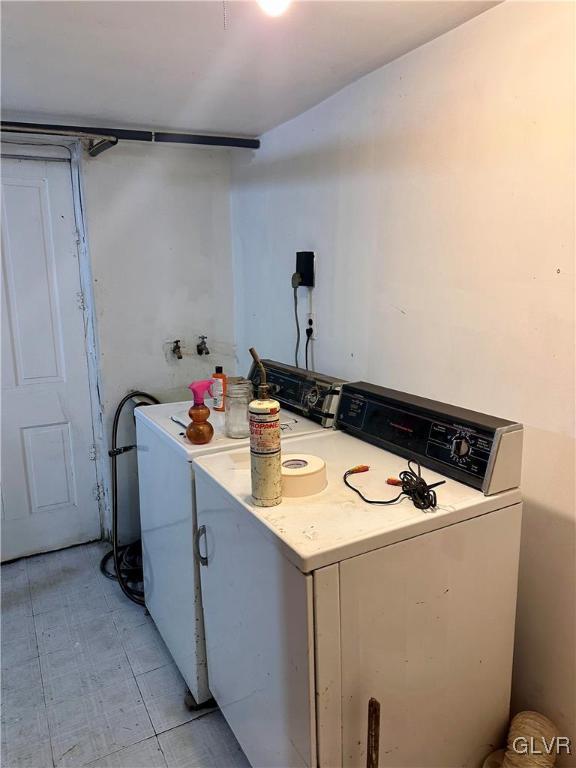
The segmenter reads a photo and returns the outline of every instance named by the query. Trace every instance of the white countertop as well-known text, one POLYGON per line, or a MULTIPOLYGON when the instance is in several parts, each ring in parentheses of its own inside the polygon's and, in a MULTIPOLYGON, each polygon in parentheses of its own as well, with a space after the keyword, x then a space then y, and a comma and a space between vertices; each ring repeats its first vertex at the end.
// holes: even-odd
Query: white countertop
MULTIPOLYGON (((203 445, 195 445, 188 440, 185 435, 185 427, 174 422, 171 417, 176 415, 185 424, 189 423, 188 411, 193 401, 174 402, 157 405, 142 406, 135 409, 136 419, 154 430, 174 448, 182 457, 191 462, 195 457, 247 445, 250 438, 229 438, 224 433, 225 414, 210 409, 209 421, 214 428, 214 435, 210 443, 203 445)), ((317 423, 286 410, 281 410, 280 417, 283 438, 327 431, 317 423)))
POLYGON ((517 489, 490 496, 424 468, 421 472, 428 483, 444 479, 446 483, 436 489, 438 504, 437 510, 424 512, 415 508, 409 498, 390 506, 367 504, 343 483, 342 476, 346 470, 358 464, 369 464, 370 472, 352 475, 349 480, 369 498, 383 499, 395 497, 400 489, 386 484, 387 477, 396 476, 408 466, 406 460, 341 432, 324 430, 321 434, 312 434, 283 443, 283 453, 303 453, 316 455, 324 459, 327 465, 328 487, 317 495, 301 498, 286 498, 276 507, 263 508, 252 505, 249 452, 248 447, 197 458, 194 463, 197 478, 201 475, 221 487, 230 502, 240 505, 261 528, 274 537, 284 550, 287 557, 304 573, 335 562, 520 502, 521 492, 517 489))

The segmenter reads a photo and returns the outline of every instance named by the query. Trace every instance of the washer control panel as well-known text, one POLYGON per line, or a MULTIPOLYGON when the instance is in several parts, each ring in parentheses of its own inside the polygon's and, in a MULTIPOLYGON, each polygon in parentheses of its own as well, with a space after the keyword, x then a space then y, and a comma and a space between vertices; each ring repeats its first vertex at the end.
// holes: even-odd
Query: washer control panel
POLYGON ((489 434, 482 434, 478 431, 468 427, 455 425, 448 426, 442 423, 433 422, 430 426, 429 435, 426 444, 426 452, 427 456, 458 467, 472 474, 483 478, 486 473, 488 462, 493 444, 493 437, 489 434))
MULTIPOLYGON (((265 369, 271 396, 278 400, 283 407, 298 413, 326 427, 332 427, 335 419, 341 388, 343 380, 266 359, 262 361, 265 369)), ((260 381, 260 374, 257 366, 252 365, 249 376, 256 389, 260 381)))
MULTIPOLYGON (((523 429, 519 424, 449 405, 365 383, 343 385, 338 412, 336 426, 363 440, 373 443, 393 453, 413 459, 440 473, 488 493, 495 464, 502 435, 523 429)), ((519 457, 511 457, 515 466, 520 464, 521 453, 519 457)))

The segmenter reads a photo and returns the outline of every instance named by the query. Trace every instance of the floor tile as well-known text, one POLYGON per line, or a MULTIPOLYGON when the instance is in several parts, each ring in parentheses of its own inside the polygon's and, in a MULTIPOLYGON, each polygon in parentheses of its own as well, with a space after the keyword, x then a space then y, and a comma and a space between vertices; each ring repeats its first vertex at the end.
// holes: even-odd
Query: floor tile
POLYGON ((134 674, 139 675, 173 662, 171 656, 155 626, 151 622, 140 626, 128 628, 120 633, 121 640, 134 674))
MULTIPOLYGON (((121 590, 116 580, 105 577, 98 568, 98 575, 97 575, 100 591, 104 594, 118 590, 122 591, 121 590)), ((126 598, 128 602, 132 602, 130 601, 126 598)))
MULTIPOLYGON (((106 588, 111 588, 115 585, 117 585, 116 579, 112 579, 107 576, 101 571, 100 564, 98 564, 97 569, 97 576, 101 587, 106 588)), ((110 574, 114 572, 114 569, 111 558, 107 561, 106 572, 110 574)))
POLYGON ((145 708, 142 704, 128 710, 118 709, 94 718, 90 723, 80 728, 71 730, 66 733, 59 733, 51 740, 55 766, 79 766, 110 754, 154 735, 153 729, 145 708))
POLYGON ((123 609, 128 605, 139 607, 125 595, 119 585, 114 581, 106 580, 107 582, 101 586, 110 610, 115 611, 123 609))
POLYGON ((30 588, 25 572, 20 578, 5 579, 2 571, 2 576, 0 584, 0 598, 3 611, 14 607, 23 604, 27 605, 31 601, 30 588))
POLYGON ((59 651, 40 657, 45 698, 48 706, 70 698, 81 696, 90 696, 102 688, 109 686, 111 682, 129 679, 133 679, 133 673, 124 651, 98 658, 82 653, 71 653, 67 651, 59 651))
POLYGON ((50 741, 47 738, 44 742, 37 744, 29 744, 17 749, 10 749, 6 748, 2 755, 2 764, 3 768, 52 768, 53 764, 50 741))
POLYGON ((100 594, 96 594, 91 597, 89 602, 71 605, 67 605, 34 615, 35 626, 38 633, 61 626, 66 626, 73 627, 91 620, 92 619, 100 619, 111 618, 110 612, 104 596, 100 594))
POLYGON ((83 544, 55 551, 34 556, 26 559, 26 565, 29 576, 36 572, 45 572, 58 570, 64 567, 71 568, 81 568, 88 564, 93 564, 92 550, 91 545, 83 544))
POLYGON ((90 768, 166 768, 164 757, 159 745, 156 737, 153 737, 134 745, 97 760, 88 764, 90 768))
MULTIPOLYGON (((94 594, 102 595, 99 578, 94 571, 94 566, 86 565, 87 570, 83 573, 76 573, 68 574, 65 569, 60 570, 57 575, 52 576, 49 586, 51 590, 55 590, 64 596, 69 596, 73 598, 76 593, 85 594, 91 592, 94 594)), ((31 595, 34 603, 38 591, 45 589, 45 585, 41 584, 37 585, 32 582, 30 584, 31 595)), ((85 599, 82 597, 81 602, 85 599)))
POLYGON ((33 659, 9 666, 2 666, 2 694, 5 695, 10 692, 25 688, 38 689, 42 689, 42 681, 40 671, 40 665, 38 657, 33 659))
POLYGON ((144 644, 156 641, 160 636, 155 626, 151 620, 147 622, 133 626, 128 627, 119 631, 122 643, 125 648, 140 647, 144 644))
POLYGON ((23 615, 19 617, 17 621, 10 622, 6 623, 4 619, 4 608, 3 606, 1 623, 2 631, 2 640, 10 641, 15 639, 28 638, 34 637, 36 633, 35 628, 35 624, 33 615, 23 615))
POLYGON ((59 572, 62 579, 62 587, 65 591, 70 592, 85 587, 100 591, 100 574, 98 566, 88 560, 79 565, 72 566, 68 565, 63 565, 59 572))
POLYGON ((91 547, 88 543, 66 548, 58 551, 57 553, 60 564, 65 565, 81 566, 87 562, 92 562, 93 559, 90 555, 91 547))
POLYGON ((16 579, 17 580, 23 577, 27 580, 27 572, 25 559, 20 559, 9 563, 3 564, 1 573, 3 582, 5 583, 16 579))
POLYGON ((27 580, 13 580, 5 582, 2 575, 0 591, 0 596, 3 614, 10 611, 17 611, 23 615, 31 615, 32 611, 31 602, 31 595, 29 585, 27 580))
POLYGON ((2 633, 18 632, 23 622, 24 622, 32 616, 32 602, 29 597, 16 602, 7 603, 3 601, 0 603, 2 606, 2 633))
POLYGON ((32 609, 34 614, 40 614, 60 608, 67 608, 74 610, 93 603, 96 598, 101 596, 100 588, 91 583, 72 588, 68 585, 62 585, 59 580, 51 580, 36 586, 31 586, 32 609))
POLYGON ((205 716, 167 732, 158 737, 168 768, 251 768, 247 760, 232 732, 221 714, 217 712, 205 716))
POLYGON ((38 647, 41 655, 63 650, 74 652, 80 652, 94 656, 119 653, 122 649, 120 637, 112 620, 106 613, 103 617, 89 620, 73 626, 65 624, 42 630, 38 634, 38 647))
POLYGON ((185 696, 188 690, 187 685, 174 663, 159 668, 138 676, 136 679, 156 733, 156 735, 206 714, 207 710, 190 711, 185 704, 185 696))
POLYGON ((61 586, 59 582, 50 577, 38 585, 32 585, 30 590, 33 614, 38 614, 54 610, 65 606, 67 602, 66 597, 67 593, 61 586))
POLYGON ((119 709, 127 711, 142 705, 143 698, 134 678, 117 681, 110 681, 109 685, 93 690, 90 694, 67 698, 57 703, 49 702, 47 708, 51 737, 87 726, 95 719, 119 709))
POLYGON ((92 562, 99 567, 101 560, 105 554, 111 550, 111 545, 109 542, 99 541, 95 541, 85 545, 88 556, 92 562))
POLYGON ((22 634, 16 637, 10 632, 2 631, 1 656, 3 667, 8 667, 34 658, 38 656, 38 648, 35 634, 22 634))
POLYGON ((11 722, 22 717, 25 710, 32 710, 44 707, 44 691, 40 680, 36 686, 13 689, 2 689, 2 703, 1 716, 2 722, 11 722))
POLYGON ((60 561, 59 552, 53 552, 36 555, 25 560, 28 577, 31 581, 40 576, 46 577, 50 574, 57 572, 60 568, 60 561))
POLYGON ((49 740, 49 734, 47 714, 43 702, 40 706, 34 709, 25 709, 21 711, 20 716, 14 716, 2 723, 2 738, 6 746, 8 753, 22 750, 30 745, 40 744, 49 740))
POLYGON ((120 633, 124 633, 129 630, 135 627, 153 622, 148 615, 145 608, 126 600, 126 604, 111 613, 112 620, 120 633))
POLYGON ((49 562, 54 560, 58 554, 57 552, 52 552, 48 553, 43 553, 28 557, 18 561, 24 564, 25 569, 29 572, 33 569, 39 567, 40 563, 43 563, 45 567, 49 562))

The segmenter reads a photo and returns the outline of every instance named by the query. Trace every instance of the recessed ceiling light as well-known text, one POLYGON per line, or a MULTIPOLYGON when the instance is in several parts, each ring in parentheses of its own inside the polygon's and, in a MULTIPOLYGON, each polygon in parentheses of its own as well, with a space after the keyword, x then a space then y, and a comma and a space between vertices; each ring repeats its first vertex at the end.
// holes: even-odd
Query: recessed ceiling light
POLYGON ((283 14, 287 10, 291 3, 291 0, 257 0, 258 4, 263 12, 272 17, 277 17, 283 14))

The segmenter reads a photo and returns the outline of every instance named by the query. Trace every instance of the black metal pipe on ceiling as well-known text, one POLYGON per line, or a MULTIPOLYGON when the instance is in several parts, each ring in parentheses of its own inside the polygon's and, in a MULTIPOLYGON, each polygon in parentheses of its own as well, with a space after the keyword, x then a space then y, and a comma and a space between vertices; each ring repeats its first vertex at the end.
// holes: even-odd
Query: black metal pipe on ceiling
POLYGON ((166 132, 155 132, 153 141, 161 143, 180 143, 201 145, 255 149, 260 148, 260 140, 255 139, 197 134, 185 134, 166 132))
POLYGON ((198 134, 191 134, 171 132, 161 132, 114 128, 98 128, 94 127, 9 121, 1 121, 2 132, 22 132, 31 133, 35 131, 46 134, 76 136, 93 140, 102 137, 100 141, 93 142, 88 150, 90 154, 94 156, 115 145, 119 140, 155 143, 177 143, 232 148, 258 149, 260 145, 260 139, 251 138, 198 134))

